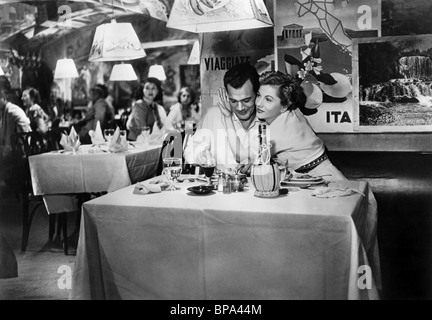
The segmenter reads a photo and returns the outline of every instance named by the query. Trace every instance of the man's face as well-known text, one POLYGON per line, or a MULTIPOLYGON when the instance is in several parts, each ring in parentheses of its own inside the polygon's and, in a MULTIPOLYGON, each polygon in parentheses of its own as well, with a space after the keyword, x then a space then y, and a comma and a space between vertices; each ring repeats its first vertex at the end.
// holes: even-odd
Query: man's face
POLYGON ((244 121, 248 120, 255 115, 255 101, 256 95, 253 89, 253 85, 249 79, 243 86, 237 89, 233 88, 231 85, 227 84, 227 91, 229 98, 230 105, 233 112, 236 114, 240 121, 244 121))

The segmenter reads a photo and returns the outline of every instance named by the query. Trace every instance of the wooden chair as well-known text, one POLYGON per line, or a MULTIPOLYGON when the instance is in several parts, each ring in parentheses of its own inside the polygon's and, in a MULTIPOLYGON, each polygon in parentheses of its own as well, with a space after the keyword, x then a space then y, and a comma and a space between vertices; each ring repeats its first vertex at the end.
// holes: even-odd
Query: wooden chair
POLYGON ((48 147, 51 151, 56 150, 60 150, 64 148, 60 145, 60 139, 61 141, 62 134, 69 135, 71 128, 69 127, 57 127, 59 128, 50 129, 47 133, 48 143, 48 147))
POLYGON ((181 136, 170 133, 163 141, 160 156, 157 171, 157 175, 161 175, 163 170, 163 159, 176 156, 175 155, 175 150, 174 143, 180 140, 180 147, 181 145, 181 136))
MULTIPOLYGON (((34 215, 39 206, 43 204, 43 200, 41 196, 36 196, 33 194, 30 170, 28 160, 29 156, 51 151, 49 140, 47 136, 43 136, 37 132, 29 132, 27 133, 19 133, 12 136, 11 139, 12 153, 15 160, 16 170, 17 174, 16 177, 18 181, 23 205, 23 224, 21 249, 25 252, 28 242, 31 225, 34 215), (34 207, 31 209, 31 203, 35 203, 34 207)), ((66 255, 68 254, 67 233, 67 223, 66 212, 59 215, 58 227, 62 229, 64 241, 64 251, 66 255)), ((49 224, 49 240, 52 241, 55 227, 55 215, 50 215, 49 224)))

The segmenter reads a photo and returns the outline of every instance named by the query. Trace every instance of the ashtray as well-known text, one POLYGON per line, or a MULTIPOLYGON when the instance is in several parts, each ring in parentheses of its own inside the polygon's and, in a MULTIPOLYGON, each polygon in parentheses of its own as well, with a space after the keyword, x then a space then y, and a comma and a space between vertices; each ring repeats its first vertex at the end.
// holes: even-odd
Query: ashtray
POLYGON ((195 186, 187 188, 187 190, 196 194, 203 195, 203 194, 207 194, 215 190, 213 186, 205 185, 198 185, 200 186, 195 186))

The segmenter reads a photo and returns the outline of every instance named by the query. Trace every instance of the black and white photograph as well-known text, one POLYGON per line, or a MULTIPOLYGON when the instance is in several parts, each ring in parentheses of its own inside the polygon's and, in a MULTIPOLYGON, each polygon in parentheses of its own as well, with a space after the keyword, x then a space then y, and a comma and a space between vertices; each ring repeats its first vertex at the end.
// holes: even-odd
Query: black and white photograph
POLYGON ((385 37, 378 39, 362 39, 355 43, 358 58, 354 61, 358 88, 357 94, 358 98, 358 130, 409 131, 432 131, 432 35, 419 35, 417 36, 385 37))
POLYGON ((182 318, 246 317, 272 319, 288 315, 287 300, 432 300, 432 41, 432 0, 0 0, 0 301, 45 301, 142 300, 144 316, 182 318))

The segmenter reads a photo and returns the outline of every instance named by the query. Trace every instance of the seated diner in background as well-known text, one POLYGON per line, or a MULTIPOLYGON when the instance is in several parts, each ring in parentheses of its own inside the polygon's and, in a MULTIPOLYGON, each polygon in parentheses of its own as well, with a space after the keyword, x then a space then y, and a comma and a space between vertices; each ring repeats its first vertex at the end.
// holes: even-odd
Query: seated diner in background
POLYGON ((22 100, 24 109, 27 116, 30 120, 31 126, 36 127, 34 123, 36 118, 42 119, 43 123, 38 120, 37 122, 43 126, 39 130, 46 130, 43 128, 49 127, 48 120, 49 122, 49 117, 39 104, 41 99, 38 90, 32 88, 28 88, 23 91, 22 96, 22 100))
POLYGON ((11 88, 9 80, 4 76, 0 76, 0 115, 1 119, 0 124, 0 159, 11 151, 10 139, 14 134, 22 132, 27 132, 31 131, 29 118, 26 115, 23 109, 11 102, 11 88))
POLYGON ((176 129, 180 131, 185 131, 185 124, 187 121, 191 122, 195 125, 201 120, 202 114, 202 109, 196 100, 196 93, 192 88, 188 87, 184 87, 180 89, 177 98, 178 102, 170 107, 170 110, 167 119, 166 124, 167 130, 171 130, 176 129))
POLYGON ((83 120, 80 120, 75 126, 81 142, 85 144, 91 144, 91 139, 88 133, 91 130, 95 130, 98 120, 100 123, 102 131, 103 130, 108 128, 110 123, 114 118, 115 111, 105 100, 108 95, 108 90, 105 85, 97 84, 91 91, 92 104, 88 109, 86 115, 83 120))
POLYGON ((159 103, 163 103, 163 92, 161 82, 155 78, 148 78, 143 83, 141 90, 138 91, 137 100, 132 107, 131 113, 126 124, 126 127, 129 132, 128 139, 136 142, 145 127, 149 128, 150 132, 150 139, 154 141, 158 141, 162 142, 165 133, 166 127, 165 125, 167 116, 164 107, 159 103))

